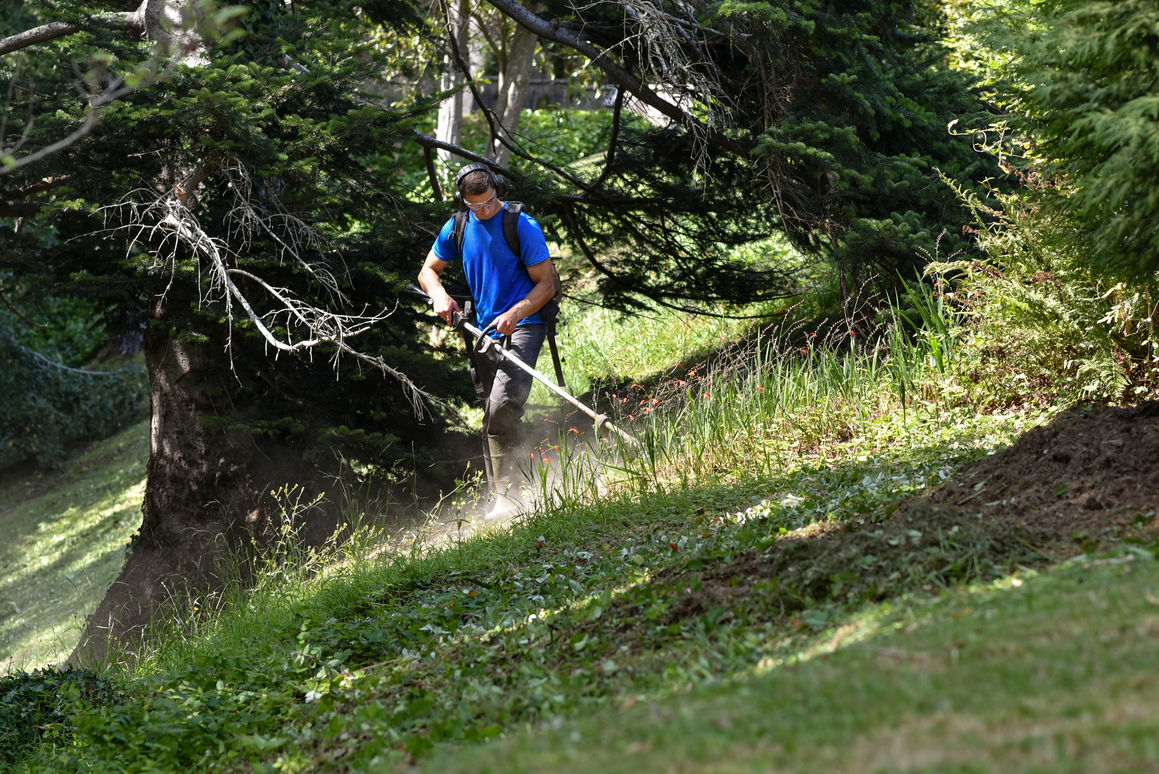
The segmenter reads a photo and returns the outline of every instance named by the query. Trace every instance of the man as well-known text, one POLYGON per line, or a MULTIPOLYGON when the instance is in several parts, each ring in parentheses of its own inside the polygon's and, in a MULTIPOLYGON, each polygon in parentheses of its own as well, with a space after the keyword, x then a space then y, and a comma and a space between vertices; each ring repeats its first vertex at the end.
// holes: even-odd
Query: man
MULTIPOLYGON (((546 335, 546 324, 539 311, 555 296, 554 269, 542 229, 531 217, 521 211, 517 223, 519 255, 512 251, 503 231, 503 212, 507 205, 500 197, 500 184, 489 166, 471 163, 456 174, 456 202, 468 212, 460 250, 454 236, 455 218, 451 218, 442 228, 417 278, 432 301, 434 312, 450 325, 460 308, 441 283, 442 272, 455 260, 462 260, 462 270, 471 293, 476 325, 485 330, 494 327, 494 339, 509 337, 509 351, 534 368, 546 335)), ((520 459, 519 425, 532 385, 532 377, 506 360, 491 346, 475 357, 476 387, 484 401, 483 433, 489 483, 496 499, 486 518, 496 518, 512 514, 519 505, 507 495, 519 496, 512 488, 520 459)))

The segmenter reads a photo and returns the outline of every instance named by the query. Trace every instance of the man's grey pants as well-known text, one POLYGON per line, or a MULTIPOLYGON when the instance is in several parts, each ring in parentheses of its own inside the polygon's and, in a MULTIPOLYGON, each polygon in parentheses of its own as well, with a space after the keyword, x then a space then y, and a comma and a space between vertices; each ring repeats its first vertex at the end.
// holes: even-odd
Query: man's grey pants
MULTIPOLYGON (((531 376, 498 353, 494 344, 484 352, 475 354, 474 361, 478 391, 485 396, 483 425, 484 435, 484 448, 488 455, 488 463, 499 462, 490 458, 498 445, 506 455, 514 453, 519 443, 518 426, 525 411, 524 407, 531 391, 533 380, 531 376)), ((546 336, 546 324, 529 324, 518 327, 509 338, 508 350, 534 368, 546 336)), ((504 472, 497 469, 487 471, 493 478, 503 478, 504 472)))

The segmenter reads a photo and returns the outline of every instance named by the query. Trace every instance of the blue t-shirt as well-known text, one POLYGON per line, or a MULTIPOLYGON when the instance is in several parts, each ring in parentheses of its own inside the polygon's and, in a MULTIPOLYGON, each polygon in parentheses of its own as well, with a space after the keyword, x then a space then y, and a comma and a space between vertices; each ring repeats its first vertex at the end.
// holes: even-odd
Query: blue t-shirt
MULTIPOLYGON (((501 314, 524 298, 535 285, 525 267, 537 265, 550 257, 543 232, 537 221, 521 211, 517 227, 522 258, 516 256, 507 245, 502 226, 504 206, 492 217, 481 221, 470 211, 464 233, 461 257, 453 239, 454 217, 442 227, 433 247, 434 256, 447 263, 462 258, 464 275, 473 296, 477 326, 485 329, 501 314)), ((545 322, 537 312, 523 319, 518 325, 545 322)))

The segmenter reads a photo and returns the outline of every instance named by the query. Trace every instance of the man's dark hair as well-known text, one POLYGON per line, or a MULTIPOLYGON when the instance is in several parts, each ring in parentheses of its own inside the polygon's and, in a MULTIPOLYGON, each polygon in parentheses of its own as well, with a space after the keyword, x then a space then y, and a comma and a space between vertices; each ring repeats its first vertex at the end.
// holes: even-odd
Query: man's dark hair
POLYGON ((479 169, 470 172, 463 177, 459 184, 460 193, 464 195, 477 195, 486 193, 496 186, 494 177, 489 170, 479 169))

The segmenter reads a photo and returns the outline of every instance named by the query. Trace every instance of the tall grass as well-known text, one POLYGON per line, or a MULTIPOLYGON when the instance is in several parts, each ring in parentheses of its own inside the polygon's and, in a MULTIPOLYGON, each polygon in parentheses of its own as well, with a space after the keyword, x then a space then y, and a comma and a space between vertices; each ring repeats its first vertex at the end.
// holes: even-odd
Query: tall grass
MULTIPOLYGON (((865 316, 820 326, 805 326, 796 318, 766 327, 750 340, 724 347, 713 359, 690 368, 668 366, 657 375, 592 373, 595 379, 621 383, 641 379, 608 395, 614 419, 637 436, 639 444, 563 439, 551 455, 554 474, 543 464, 536 475, 543 502, 562 508, 596 500, 606 487, 623 486, 647 490, 779 474, 800 463, 802 458, 832 458, 853 445, 874 451, 951 410, 949 377, 960 327, 940 288, 917 284, 906 289, 903 303, 893 304, 876 327, 865 316)), ((697 329, 671 316, 660 328, 673 330, 676 347, 694 343, 697 329)), ((666 362, 663 340, 653 337, 649 342, 649 362, 666 362)))

